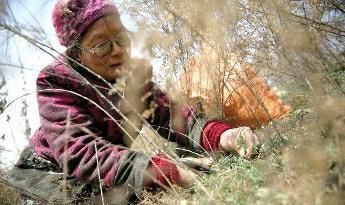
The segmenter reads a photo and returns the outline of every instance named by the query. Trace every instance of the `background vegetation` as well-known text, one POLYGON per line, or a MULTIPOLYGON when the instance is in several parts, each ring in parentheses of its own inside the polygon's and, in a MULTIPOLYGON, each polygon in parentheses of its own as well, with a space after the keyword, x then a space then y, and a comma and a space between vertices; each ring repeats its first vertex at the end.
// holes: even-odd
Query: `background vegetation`
MULTIPOLYGON (((166 194, 150 196, 141 204, 321 204, 343 204, 345 200, 344 196, 344 174, 345 112, 344 89, 345 81, 344 52, 345 28, 344 1, 331 0, 327 1, 286 1, 282 0, 272 1, 221 0, 211 1, 204 0, 186 1, 156 1, 152 0, 138 1, 129 0, 124 3, 124 9, 136 18, 141 32, 150 37, 145 40, 151 57, 162 59, 164 69, 159 78, 169 82, 178 79, 179 73, 188 72, 188 64, 196 55, 204 58, 216 51, 217 60, 207 67, 221 77, 214 85, 215 96, 221 96, 226 83, 223 71, 230 66, 235 55, 237 61, 243 62, 265 78, 267 83, 278 88, 281 93, 286 93, 280 97, 293 108, 288 118, 257 129, 260 136, 266 140, 258 158, 250 161, 231 156, 219 159, 213 168, 216 172, 208 176, 204 176, 202 182, 203 186, 197 185, 193 191, 180 191, 181 196, 176 198, 166 194)), ((218 117, 223 115, 221 102, 217 102, 218 117)))
MULTIPOLYGON (((264 0, 190 0, 186 1, 172 0, 125 0, 119 5, 122 11, 134 17, 138 27, 138 32, 133 32, 133 38, 142 44, 141 51, 145 57, 161 64, 155 75, 156 81, 167 90, 176 89, 181 74, 188 73, 188 65, 191 60, 199 56, 207 56, 211 49, 218 57, 214 64, 208 65, 222 80, 215 81, 215 96, 220 96, 224 90, 226 80, 223 73, 232 62, 234 58, 248 66, 265 79, 268 84, 276 88, 284 102, 292 107, 288 118, 270 123, 257 129, 257 133, 264 141, 257 158, 250 160, 242 159, 232 155, 217 159, 212 168, 216 172, 202 177, 201 181, 191 190, 177 189, 177 194, 162 192, 155 194, 147 193, 141 204, 345 204, 345 97, 345 0, 300 0, 296 1, 278 0, 274 1, 264 0)), ((40 42, 45 42, 45 36, 40 28, 19 25, 8 17, 17 13, 11 11, 4 1, 0 1, 2 5, 0 24, 5 42, 12 40, 9 36, 24 33, 40 42)), ((7 82, 0 72, 0 112, 10 103, 6 97, 7 90, 1 89, 7 82)), ((8 187, 0 186, 0 200, 6 203, 8 187)), ((224 116, 222 101, 214 104, 219 117, 224 116)), ((25 103, 23 103, 23 114, 25 117, 25 103)))

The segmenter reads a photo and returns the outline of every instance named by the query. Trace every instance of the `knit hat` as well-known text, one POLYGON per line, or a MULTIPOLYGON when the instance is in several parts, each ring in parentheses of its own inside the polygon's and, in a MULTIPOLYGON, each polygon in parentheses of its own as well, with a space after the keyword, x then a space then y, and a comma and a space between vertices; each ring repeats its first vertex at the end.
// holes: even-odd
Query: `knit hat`
POLYGON ((68 47, 74 44, 80 37, 87 28, 94 22, 101 17, 107 15, 112 14, 119 15, 117 9, 112 0, 58 0, 54 7, 52 14, 53 25, 55 29, 56 33, 61 45, 68 47))

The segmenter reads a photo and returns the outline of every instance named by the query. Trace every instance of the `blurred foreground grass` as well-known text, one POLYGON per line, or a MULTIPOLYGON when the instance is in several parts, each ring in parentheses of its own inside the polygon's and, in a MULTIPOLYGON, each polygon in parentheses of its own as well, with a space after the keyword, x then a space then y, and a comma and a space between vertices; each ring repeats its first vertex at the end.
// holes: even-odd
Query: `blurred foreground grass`
MULTIPOLYGON (((345 118, 342 98, 338 100, 333 99, 320 102, 319 107, 314 105, 309 110, 304 102, 302 107, 296 106, 288 118, 271 124, 256 131, 264 140, 264 144, 260 149, 258 158, 248 160, 231 155, 223 157, 219 157, 212 167, 215 172, 209 175, 204 175, 198 184, 191 191, 176 187, 177 194, 162 192, 154 193, 144 192, 144 200, 138 203, 142 205, 161 204, 187 205, 192 204, 204 205, 215 204, 236 204, 240 205, 251 204, 263 205, 270 204, 280 204, 284 205, 295 204, 341 204, 345 204, 345 178, 344 153, 341 151, 345 145, 345 118)), ((0 183, 0 205, 19 204, 18 194, 12 188, 0 183)))
POLYGON ((305 102, 302 107, 297 105, 288 118, 257 130, 258 135, 265 139, 258 158, 247 160, 231 155, 219 158, 212 168, 215 172, 210 175, 202 176, 201 185, 197 185, 191 190, 184 190, 177 187, 178 193, 174 195, 162 192, 157 194, 145 193, 145 199, 139 204, 143 205, 156 204, 179 204, 183 205, 192 204, 204 205, 215 204, 237 204, 241 205, 252 204, 262 205, 271 204, 280 204, 284 205, 295 204, 334 204, 345 205, 345 176, 344 155, 341 151, 345 144, 345 119, 343 101, 333 100, 330 104, 328 99, 319 106, 312 109, 305 109, 305 102))
MULTIPOLYGON (((20 204, 20 200, 19 195, 13 188, 7 185, 0 182, 0 204, 3 205, 13 205, 20 204)), ((3 175, 3 173, 1 170, 0 172, 0 177, 4 176, 3 175)))

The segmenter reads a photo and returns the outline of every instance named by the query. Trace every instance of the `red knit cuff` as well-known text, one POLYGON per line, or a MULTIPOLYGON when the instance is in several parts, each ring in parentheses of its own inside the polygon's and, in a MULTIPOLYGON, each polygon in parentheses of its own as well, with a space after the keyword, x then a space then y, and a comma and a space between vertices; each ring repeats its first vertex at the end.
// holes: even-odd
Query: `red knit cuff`
POLYGON ((151 162, 149 166, 151 166, 152 174, 155 180, 153 180, 153 184, 150 186, 153 188, 157 186, 165 185, 169 185, 168 181, 172 184, 177 184, 179 181, 179 174, 177 168, 177 167, 174 162, 173 164, 171 157, 170 159, 166 154, 162 153, 159 153, 151 158, 151 162))
POLYGON ((219 149, 220 137, 223 132, 229 129, 231 129, 231 126, 221 121, 212 121, 207 123, 203 130, 201 138, 202 147, 207 151, 218 151, 219 149))

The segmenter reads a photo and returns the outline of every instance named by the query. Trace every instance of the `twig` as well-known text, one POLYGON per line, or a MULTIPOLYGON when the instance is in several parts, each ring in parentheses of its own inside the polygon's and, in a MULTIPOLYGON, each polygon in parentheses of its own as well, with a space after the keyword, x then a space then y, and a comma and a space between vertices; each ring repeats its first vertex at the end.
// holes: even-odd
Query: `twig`
POLYGON ((6 83, 5 77, 4 77, 2 72, 0 70, 0 90, 6 83))
POLYGON ((102 203, 102 205, 104 205, 104 199, 103 194, 102 181, 100 177, 99 163, 98 156, 98 152, 96 142, 94 142, 94 144, 96 155, 97 171, 99 183, 101 197, 102 203))
MULTIPOLYGON (((7 66, 19 69, 23 69, 32 71, 36 72, 40 72, 51 75, 52 76, 59 77, 63 77, 68 80, 71 81, 79 83, 85 83, 84 81, 69 77, 62 76, 55 73, 44 71, 43 71, 36 69, 26 67, 21 65, 11 64, 3 62, 0 62, 0 65, 3 66, 7 66)), ((93 85, 97 88, 103 89, 106 90, 111 90, 109 89, 111 88, 98 85, 93 85)), ((0 75, 1 77, 1 72, 0 75)), ((0 87, 1 89, 1 85, 0 87)))
POLYGON ((13 131, 13 129, 10 123, 10 117, 11 116, 7 115, 7 122, 10 129, 11 135, 12 138, 15 145, 15 147, 17 151, 17 153, 20 153, 20 151, 17 145, 13 131))
POLYGON ((8 181, 2 177, 0 177, 0 183, 2 183, 9 186, 14 188, 20 192, 22 194, 28 197, 37 201, 37 202, 41 202, 45 204, 48 204, 48 200, 43 198, 38 195, 23 189, 12 184, 8 181))
POLYGON ((5 106, 2 110, 0 110, 1 111, 0 114, 0 115, 13 103, 21 98, 31 94, 34 94, 36 92, 28 92, 30 93, 26 93, 16 98, 7 104, 5 106))
MULTIPOLYGON (((309 24, 316 28, 318 28, 331 33, 336 34, 340 36, 345 37, 345 30, 340 29, 328 24, 322 22, 318 22, 312 19, 307 18, 294 14, 292 14, 292 16, 298 19, 304 20, 312 24, 309 24), (324 27, 331 29, 331 30, 322 29, 321 26, 324 27), (316 25, 313 25, 314 24, 316 25)), ((300 23, 302 23, 301 21, 300 23)), ((305 24, 304 22, 303 24, 305 24)))

